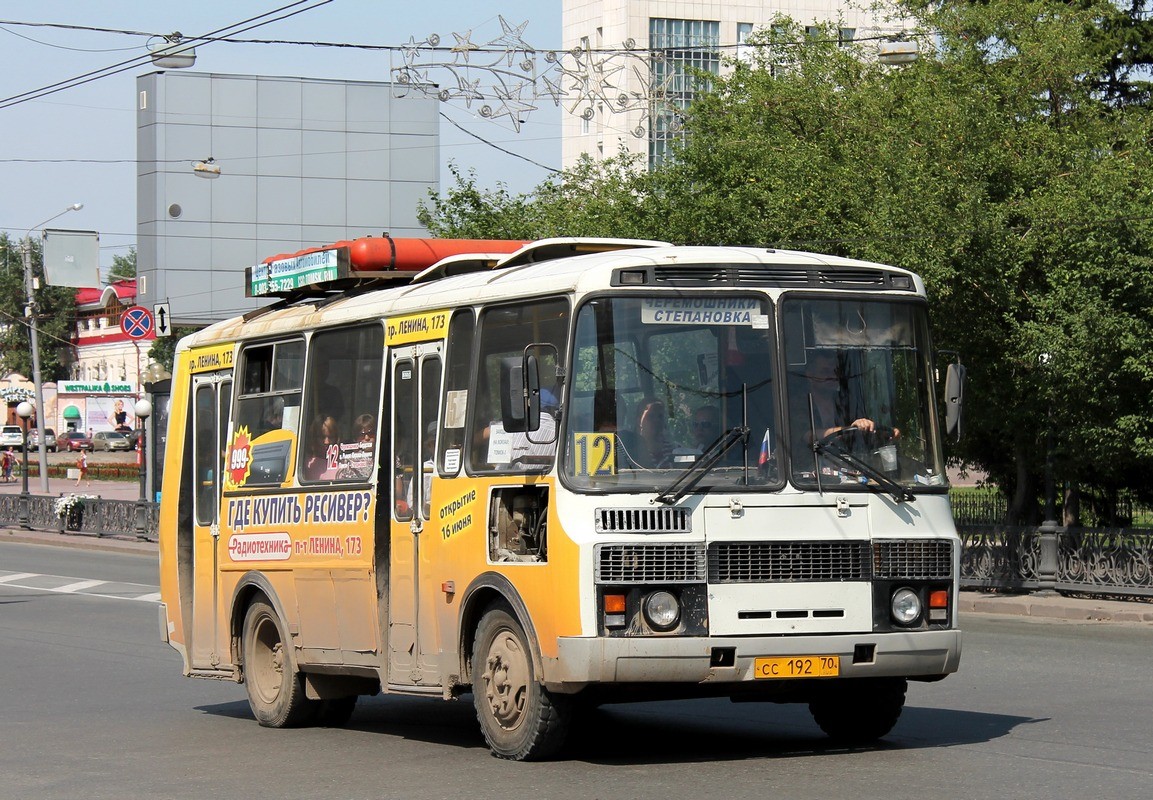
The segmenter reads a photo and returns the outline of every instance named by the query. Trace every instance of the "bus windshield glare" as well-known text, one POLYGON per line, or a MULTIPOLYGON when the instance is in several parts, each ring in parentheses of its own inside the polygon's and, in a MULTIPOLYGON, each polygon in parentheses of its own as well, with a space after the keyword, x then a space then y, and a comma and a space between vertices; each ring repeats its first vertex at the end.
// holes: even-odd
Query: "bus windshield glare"
POLYGON ((678 473, 708 464, 693 490, 782 489, 787 479, 799 489, 867 491, 897 485, 913 490, 946 485, 932 394, 926 313, 923 304, 876 299, 790 296, 781 305, 780 349, 773 306, 764 297, 681 293, 671 296, 600 297, 583 305, 577 315, 564 467, 565 478, 578 490, 662 491, 678 473), (709 448, 728 433, 747 429, 747 436, 715 459, 709 448))

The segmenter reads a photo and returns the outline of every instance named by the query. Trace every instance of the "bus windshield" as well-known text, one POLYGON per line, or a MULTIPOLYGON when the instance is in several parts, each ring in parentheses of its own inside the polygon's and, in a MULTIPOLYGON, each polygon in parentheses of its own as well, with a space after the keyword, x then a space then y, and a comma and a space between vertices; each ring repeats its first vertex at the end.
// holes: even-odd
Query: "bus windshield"
POLYGON ((853 298, 791 297, 782 304, 783 336, 789 402, 790 480, 800 488, 842 489, 857 487, 875 488, 884 482, 910 489, 945 485, 939 433, 933 403, 931 365, 925 308, 922 304, 853 298))
POLYGON ((600 297, 584 304, 578 312, 563 472, 575 490, 663 491, 680 476, 693 479, 695 491, 730 490, 740 487, 783 488, 786 479, 801 490, 893 491, 895 486, 913 490, 946 485, 939 433, 933 403, 930 349, 924 304, 869 298, 790 296, 781 302, 781 350, 777 350, 773 308, 765 297, 683 293, 671 296, 600 297), (711 446, 736 430, 744 435, 717 459, 711 446), (706 475, 684 475, 697 467, 706 475))
POLYGON ((740 444, 727 448, 697 486, 698 490, 755 484, 762 487, 782 482, 775 457, 778 425, 772 314, 767 298, 750 296, 681 293, 661 296, 600 297, 584 304, 577 315, 564 467, 565 478, 577 489, 633 491, 664 488, 672 477, 693 466, 726 432, 747 426, 750 431, 740 444))

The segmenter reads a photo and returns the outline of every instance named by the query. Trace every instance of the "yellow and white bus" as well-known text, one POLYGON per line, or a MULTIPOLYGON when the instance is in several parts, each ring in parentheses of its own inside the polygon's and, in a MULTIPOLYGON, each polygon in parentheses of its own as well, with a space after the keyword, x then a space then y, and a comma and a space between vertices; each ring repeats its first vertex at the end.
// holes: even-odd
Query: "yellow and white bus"
POLYGON ((266 309, 211 326, 180 341, 175 361, 160 517, 161 633, 183 658, 184 675, 242 682, 259 724, 275 727, 347 722, 359 695, 386 693, 453 699, 471 692, 485 738, 498 757, 538 760, 558 752, 574 714, 592 704, 692 696, 807 703, 818 726, 838 741, 861 743, 887 735, 901 714, 908 680, 936 681, 958 669, 961 645, 956 602, 960 544, 951 518, 924 286, 918 276, 901 268, 810 253, 749 248, 672 246, 652 241, 559 239, 528 243, 395 240, 385 236, 272 258, 250 271, 250 293, 281 297, 266 309))

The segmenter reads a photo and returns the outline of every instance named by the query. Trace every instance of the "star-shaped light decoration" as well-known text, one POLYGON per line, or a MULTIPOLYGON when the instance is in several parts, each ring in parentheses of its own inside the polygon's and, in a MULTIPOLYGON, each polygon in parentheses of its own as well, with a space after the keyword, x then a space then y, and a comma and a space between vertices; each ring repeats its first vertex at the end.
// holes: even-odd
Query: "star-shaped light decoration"
POLYGON ((455 32, 453 33, 456 43, 450 50, 454 55, 454 63, 458 58, 468 63, 471 52, 479 51, 480 47, 474 44, 470 40, 473 31, 469 30, 463 36, 455 32))

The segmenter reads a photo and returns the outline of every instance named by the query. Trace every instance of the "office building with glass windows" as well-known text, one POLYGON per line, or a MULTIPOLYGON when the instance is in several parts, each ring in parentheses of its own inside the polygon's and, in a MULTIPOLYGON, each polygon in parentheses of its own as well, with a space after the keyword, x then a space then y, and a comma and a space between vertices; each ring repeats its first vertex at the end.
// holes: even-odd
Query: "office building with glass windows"
POLYGON ((576 66, 567 77, 566 113, 562 118, 562 164, 571 168, 583 152, 602 159, 624 152, 646 155, 650 167, 666 159, 671 144, 683 134, 680 114, 706 86, 697 76, 698 71, 720 75, 726 58, 743 57, 742 47, 753 30, 771 25, 776 14, 787 15, 802 24, 818 21, 836 21, 839 39, 847 42, 859 37, 889 35, 900 30, 894 24, 834 0, 782 0, 756 3, 749 0, 670 2, 666 0, 563 0, 562 39, 564 48, 575 56, 576 66))

